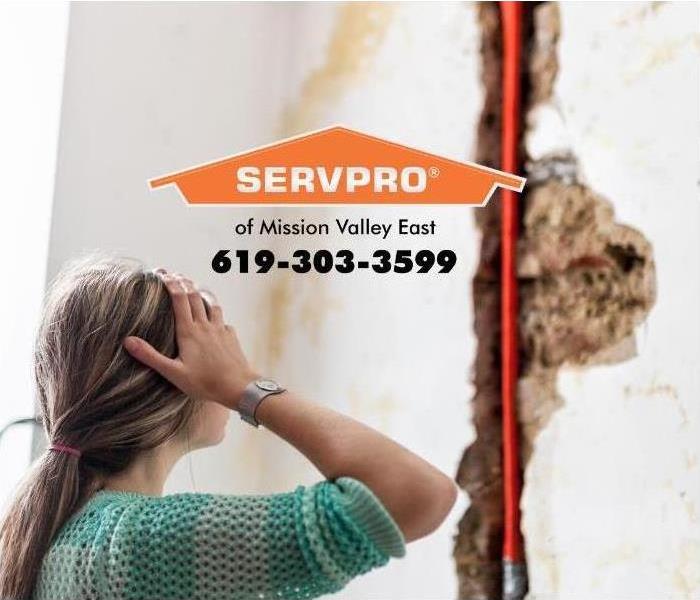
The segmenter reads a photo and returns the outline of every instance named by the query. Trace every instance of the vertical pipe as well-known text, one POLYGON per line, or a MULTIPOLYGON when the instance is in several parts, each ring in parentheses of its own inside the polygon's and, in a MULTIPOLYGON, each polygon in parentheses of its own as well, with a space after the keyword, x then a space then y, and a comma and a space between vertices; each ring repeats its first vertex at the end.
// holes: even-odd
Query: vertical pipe
MULTIPOLYGON (((518 293, 515 266, 516 246, 518 230, 518 214, 517 195, 511 190, 501 190, 501 307, 502 413, 504 525, 503 554, 503 598, 507 600, 518 600, 524 597, 527 590, 527 581, 523 551, 523 542, 520 530, 520 474, 516 401, 518 370, 518 293)), ((521 2, 500 2, 503 39, 502 91, 501 170, 516 173, 519 167, 518 157, 520 114, 520 65, 522 6, 521 2)))

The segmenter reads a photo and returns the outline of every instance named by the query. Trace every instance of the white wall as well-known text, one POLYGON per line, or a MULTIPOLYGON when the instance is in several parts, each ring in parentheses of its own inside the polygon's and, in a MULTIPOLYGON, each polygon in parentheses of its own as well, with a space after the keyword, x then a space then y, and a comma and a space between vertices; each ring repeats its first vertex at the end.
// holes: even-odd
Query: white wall
POLYGON ((698 203, 699 77, 699 16, 697 3, 561 3, 562 31, 554 106, 563 120, 558 132, 550 118, 535 125, 530 150, 547 151, 563 144, 571 147, 579 158, 587 184, 613 202, 617 220, 637 228, 652 242, 657 273, 658 301, 637 335, 638 357, 618 365, 560 371, 559 389, 566 402, 541 435, 529 468, 523 506, 533 598, 610 599, 687 599, 700 597, 700 468, 700 418, 698 360, 700 356, 700 279, 698 275, 700 207, 698 203))
MULTIPOLYGON (((59 123, 65 49, 68 19, 68 4, 63 2, 30 4, 13 2, 0 4, 0 79, 4 86, 0 98, 0 160, 3 190, 2 215, 0 219, 0 271, 3 283, 0 298, 0 376, 4 386, 0 405, 0 428, 12 420, 34 416, 32 358, 34 336, 44 288, 59 123)), ((0 445, 0 512, 29 464, 33 426, 21 425, 7 431, 0 445)))
MULTIPOLYGON (((318 401, 336 407, 384 431, 452 475, 473 432, 468 411, 469 375, 474 349, 470 289, 477 242, 470 208, 278 209, 283 218, 331 219, 337 215, 350 217, 436 219, 440 235, 434 240, 389 239, 385 242, 357 241, 351 246, 358 252, 372 248, 453 248, 460 262, 450 275, 377 276, 366 273, 338 276, 253 275, 236 277, 214 275, 209 266, 215 250, 231 247, 287 249, 285 243, 259 239, 233 239, 232 225, 251 216, 271 215, 274 209, 185 206, 174 188, 149 193, 146 179, 336 122, 458 159, 471 158, 476 120, 482 100, 478 69, 478 38, 473 7, 461 4, 350 5, 296 3, 292 5, 208 3, 117 4, 85 3, 72 6, 61 143, 49 267, 54 274, 63 261, 81 249, 98 247, 137 256, 151 264, 182 270, 216 291, 256 363, 267 372, 318 401)), ((226 441, 218 448, 198 453, 192 460, 196 489, 230 493, 282 491, 321 477, 289 447, 264 430, 253 430, 232 419, 226 441)), ((408 556, 351 583, 338 598, 450 598, 457 592, 451 553, 455 523, 466 507, 463 497, 437 534, 410 546, 408 556)), ((169 491, 192 489, 187 464, 182 464, 170 482, 169 491)), ((288 241, 295 246, 341 248, 347 239, 288 241)))

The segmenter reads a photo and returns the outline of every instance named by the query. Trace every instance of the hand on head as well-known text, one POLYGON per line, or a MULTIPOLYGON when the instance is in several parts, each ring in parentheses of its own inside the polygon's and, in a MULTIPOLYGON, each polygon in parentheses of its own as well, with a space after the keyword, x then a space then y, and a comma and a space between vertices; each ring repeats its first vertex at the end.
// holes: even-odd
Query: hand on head
POLYGON ((154 271, 161 277, 171 297, 175 320, 176 336, 179 354, 176 358, 170 358, 157 351, 146 340, 130 335, 123 342, 124 347, 133 357, 156 371, 189 396, 196 399, 213 401, 232 409, 236 408, 241 395, 246 385, 257 377, 255 370, 251 368, 242 350, 234 328, 225 323, 222 309, 211 292, 199 291, 190 279, 178 273, 169 273, 160 267, 154 271), (208 312, 202 294, 207 294, 208 312))

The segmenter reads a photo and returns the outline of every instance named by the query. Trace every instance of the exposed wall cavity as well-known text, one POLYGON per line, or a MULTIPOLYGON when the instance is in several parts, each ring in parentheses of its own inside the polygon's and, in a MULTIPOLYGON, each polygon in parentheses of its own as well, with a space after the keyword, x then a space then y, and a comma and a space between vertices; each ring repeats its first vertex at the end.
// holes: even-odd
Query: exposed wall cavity
MULTIPOLYGON (((470 496, 470 506, 460 522, 455 542, 454 555, 459 583, 459 599, 487 599, 500 597, 500 584, 502 529, 502 495, 499 363, 499 223, 498 202, 494 199, 485 208, 475 211, 476 221, 482 233, 480 256, 472 283, 475 334, 478 340, 473 375, 475 394, 472 400, 474 425, 477 438, 465 452, 458 469, 457 482, 470 496)), ((499 166, 500 141, 501 63, 501 45, 498 6, 489 4, 479 4, 478 17, 482 32, 482 80, 484 88, 484 106, 479 123, 475 162, 493 167, 499 166)))
MULTIPOLYGON (((564 364, 588 365, 623 361, 635 355, 634 328, 644 320, 655 300, 655 272, 651 246, 640 231, 615 222, 613 205, 582 182, 574 154, 565 147, 538 155, 523 143, 521 155, 528 182, 521 198, 521 227, 518 250, 520 350, 519 409, 523 466, 526 470, 536 436, 546 425, 553 411, 565 401, 556 391, 557 370, 564 364)), ((475 323, 478 347, 473 373, 475 392, 472 402, 477 439, 464 453, 457 475, 458 484, 469 493, 471 504, 460 523, 454 550, 460 588, 460 599, 500 599, 501 580, 502 506, 500 364, 500 247, 499 204, 497 200, 474 214, 482 234, 481 253, 473 284, 475 323)), ((558 66, 559 13, 556 3, 525 4, 523 70, 523 140, 533 115, 546 111, 557 112, 552 97, 558 66)), ((485 90, 485 102, 479 125, 476 162, 498 168, 500 160, 501 40, 499 9, 496 3, 483 3, 478 11, 482 35, 482 79, 485 90)))

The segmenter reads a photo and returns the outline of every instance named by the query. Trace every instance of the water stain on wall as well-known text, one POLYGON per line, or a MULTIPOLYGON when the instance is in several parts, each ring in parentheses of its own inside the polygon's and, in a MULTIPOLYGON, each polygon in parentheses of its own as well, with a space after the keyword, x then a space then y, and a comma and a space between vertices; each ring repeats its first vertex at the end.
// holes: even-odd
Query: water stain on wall
POLYGON ((323 121, 323 110, 341 97, 344 92, 368 69, 375 54, 381 46, 395 10, 393 3, 368 2, 348 2, 341 7, 326 51, 324 63, 309 75, 302 85, 300 95, 295 104, 286 110, 283 119, 283 134, 288 136, 314 129, 323 121))
POLYGON ((324 276, 311 276, 306 283, 306 288, 303 300, 300 304, 299 315, 300 324, 308 335, 313 346, 318 347, 320 342, 324 325, 333 311, 340 310, 343 305, 339 298, 333 296, 329 293, 327 283, 321 279, 324 276))
MULTIPOLYGON (((372 61, 382 44, 396 8, 393 3, 366 2, 348 2, 338 7, 335 25, 326 48, 322 64, 311 72, 302 83, 298 99, 282 113, 281 137, 291 136, 328 125, 324 118, 324 112, 341 98, 344 92, 351 88, 371 66, 372 61)), ((268 335, 265 354, 271 363, 280 360, 284 337, 287 333, 292 319, 298 320, 314 345, 318 345, 321 338, 322 331, 330 313, 341 308, 342 302, 328 293, 328 285, 320 278, 308 278, 303 282, 293 282, 287 277, 283 277, 274 283, 270 305, 268 335), (291 304, 295 297, 302 298, 296 307, 291 304)), ((305 215, 306 209, 287 210, 286 215, 305 215)))
POLYGON ((691 600, 696 597, 695 593, 698 583, 698 569, 697 565, 700 564, 700 546, 692 541, 686 540, 681 543, 679 550, 679 559, 678 564, 672 574, 673 587, 683 595, 679 597, 691 600))
POLYGON ((283 353, 285 341, 289 337, 291 316, 290 316, 292 296, 292 284, 291 275, 287 273, 279 273, 270 286, 270 290, 266 297, 268 302, 260 304, 259 313, 260 322, 267 323, 267 332, 263 342, 264 346, 261 353, 268 368, 273 368, 279 361, 283 353))
POLYGON ((266 334, 258 339, 258 344, 255 350, 256 361, 271 369, 282 359, 289 336, 296 330, 304 331, 313 347, 319 347, 324 326, 332 312, 342 310, 343 301, 329 293, 328 283, 319 276, 297 279, 290 273, 276 273, 266 296, 266 301, 259 305, 257 317, 260 323, 266 323, 266 334))
POLYGON ((650 74, 675 59, 678 54, 687 49, 696 50, 700 47, 700 34, 697 33, 693 34, 688 34, 680 38, 656 45, 648 50, 647 54, 640 59, 639 64, 631 71, 623 76, 626 83, 632 83, 650 74))

